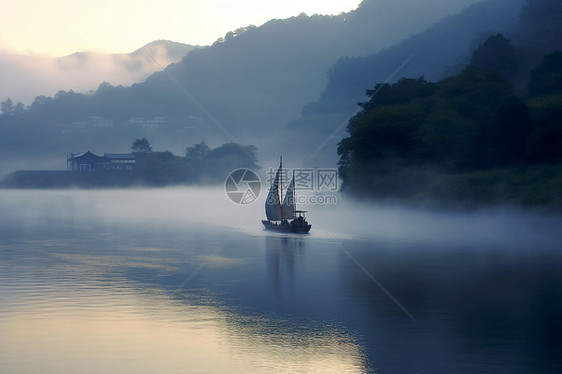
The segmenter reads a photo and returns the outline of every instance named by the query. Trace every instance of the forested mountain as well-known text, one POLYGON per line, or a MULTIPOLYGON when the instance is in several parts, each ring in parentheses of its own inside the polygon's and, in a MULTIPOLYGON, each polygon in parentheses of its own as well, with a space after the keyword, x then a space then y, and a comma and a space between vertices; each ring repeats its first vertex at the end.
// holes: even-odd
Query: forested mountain
POLYGON ((357 103, 365 99, 365 90, 372 87, 377 82, 395 82, 402 77, 417 78, 423 75, 427 81, 434 81, 459 72, 468 65, 473 50, 491 34, 500 32, 507 34, 511 33, 517 22, 521 7, 525 0, 489 0, 472 5, 459 14, 448 16, 423 32, 408 38, 397 44, 371 55, 341 58, 329 71, 327 87, 317 101, 304 106, 300 119, 290 124, 288 133, 299 134, 289 142, 294 145, 300 143, 300 149, 311 149, 310 139, 320 139, 314 142, 313 147, 317 153, 312 156, 315 162, 336 157, 333 151, 337 143, 345 134, 345 123, 357 108, 357 103), (327 138, 330 133, 335 136, 321 149, 317 149, 327 138))
POLYGON ((67 152, 89 150, 100 152, 126 149, 131 140, 140 137, 148 137, 156 148, 177 151, 205 139, 211 146, 234 141, 261 146, 290 121, 297 118, 303 105, 316 99, 325 87, 327 70, 342 56, 356 56, 372 54, 426 28, 446 15, 459 11, 464 5, 478 0, 441 1, 429 0, 365 0, 356 11, 335 16, 303 15, 284 20, 273 20, 259 27, 245 27, 229 33, 210 47, 193 50, 180 62, 152 75, 144 82, 125 87, 104 83, 92 94, 85 95, 70 91, 59 91, 54 97, 38 96, 29 107, 5 100, 3 114, 0 118, 0 157, 16 159, 59 158, 67 152))
POLYGON ((159 40, 150 43, 131 53, 108 54, 89 52, 78 52, 64 57, 31 56, 0 52, 0 101, 10 98, 14 102, 22 102, 27 105, 32 103, 34 98, 41 95, 51 95, 61 90, 69 90, 85 93, 95 90, 103 81, 116 85, 129 85, 142 81, 155 72, 172 63, 179 62, 187 53, 195 48, 194 46, 165 40, 159 40))
POLYGON ((562 199, 558 193, 562 188, 562 63, 562 31, 555 27, 562 19, 562 6, 553 0, 534 0, 525 5, 511 41, 500 34, 490 35, 473 53, 468 67, 458 74, 436 82, 430 82, 423 78, 402 78, 394 84, 380 83, 367 92, 369 100, 360 105, 361 110, 348 124, 349 136, 339 143, 340 171, 347 189, 358 194, 381 197, 447 197, 467 201, 510 202, 534 205, 548 204, 562 209, 562 199))
POLYGON ((457 2, 431 1, 384 0, 366 0, 353 12, 336 16, 302 15, 285 20, 273 20, 258 28, 253 27, 243 28, 227 35, 224 41, 217 42, 209 49, 197 51, 187 56, 182 63, 171 66, 165 74, 155 74, 151 80, 168 80, 166 74, 170 74, 204 104, 208 110, 238 138, 262 140, 264 136, 270 136, 275 129, 284 126, 290 121, 298 117, 303 104, 316 99, 325 87, 327 70, 342 56, 359 56, 369 54, 394 44, 404 38, 421 31, 452 11, 460 9, 459 5, 471 1, 457 2))

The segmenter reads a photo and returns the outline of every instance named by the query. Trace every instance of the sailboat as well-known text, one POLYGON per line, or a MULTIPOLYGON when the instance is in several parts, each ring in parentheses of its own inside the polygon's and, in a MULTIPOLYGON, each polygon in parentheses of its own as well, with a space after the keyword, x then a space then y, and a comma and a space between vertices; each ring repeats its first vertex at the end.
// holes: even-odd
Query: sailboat
POLYGON ((296 210, 295 191, 294 174, 283 198, 282 193, 282 185, 281 181, 282 171, 282 158, 281 158, 279 167, 270 188, 265 205, 265 208, 267 220, 262 220, 264 227, 268 230, 281 232, 300 233, 309 233, 311 226, 307 221, 305 216, 306 211, 300 210, 296 210))

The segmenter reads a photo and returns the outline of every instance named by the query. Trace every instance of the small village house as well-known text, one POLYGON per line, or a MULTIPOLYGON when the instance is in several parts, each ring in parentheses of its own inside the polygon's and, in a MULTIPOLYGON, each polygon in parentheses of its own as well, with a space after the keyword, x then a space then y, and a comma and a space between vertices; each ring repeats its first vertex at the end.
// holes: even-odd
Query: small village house
POLYGON ((136 163, 136 159, 135 155, 130 153, 126 154, 118 153, 106 153, 102 156, 96 155, 89 151, 85 152, 79 153, 71 153, 67 158, 67 171, 78 172, 94 172, 112 170, 133 170, 136 163))

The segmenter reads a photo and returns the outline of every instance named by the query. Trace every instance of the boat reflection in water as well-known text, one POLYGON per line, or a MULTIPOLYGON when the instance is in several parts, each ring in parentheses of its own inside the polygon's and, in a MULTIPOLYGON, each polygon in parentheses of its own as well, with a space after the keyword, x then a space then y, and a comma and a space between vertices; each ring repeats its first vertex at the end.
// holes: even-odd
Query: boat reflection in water
MULTIPOLYGON (((121 191, 0 192, 0 262, 0 373, 171 373, 277 373, 288 372, 311 373, 365 373, 366 361, 361 344, 340 325, 321 322, 306 325, 315 313, 302 308, 313 300, 302 277, 308 264, 304 262, 304 242, 269 233, 277 237, 256 237, 238 233, 225 243, 222 238, 231 236, 231 231, 213 226, 181 224, 177 228, 154 225, 155 213, 143 215, 132 225, 114 216, 111 224, 107 224, 107 214, 97 214, 82 201, 103 201, 101 207, 117 206, 119 211, 128 211, 160 196, 161 191, 127 193, 133 199, 124 205, 121 191)), ((189 203, 204 200, 200 194, 189 203)), ((175 199, 168 197, 169 203, 177 204, 175 199)))
POLYGON ((279 236, 269 235, 265 237, 266 251, 266 258, 267 264, 274 281, 274 285, 277 292, 281 292, 286 281, 292 286, 294 286, 296 268, 298 264, 299 257, 304 256, 305 240, 299 237, 287 236, 279 236))

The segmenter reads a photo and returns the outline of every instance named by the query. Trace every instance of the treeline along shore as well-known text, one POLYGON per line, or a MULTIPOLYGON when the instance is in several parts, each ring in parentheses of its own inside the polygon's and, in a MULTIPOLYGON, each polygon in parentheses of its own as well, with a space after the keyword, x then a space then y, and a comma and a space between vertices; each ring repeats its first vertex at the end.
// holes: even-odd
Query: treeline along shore
POLYGON ((118 170, 107 169, 92 171, 15 171, 4 178, 0 183, 1 188, 23 188, 51 189, 58 188, 113 188, 136 187, 160 187, 178 185, 207 184, 223 183, 230 172, 238 168, 258 169, 256 154, 257 148, 253 146, 243 146, 233 143, 228 143, 213 149, 209 148, 204 141, 186 149, 186 156, 177 156, 168 151, 160 152, 154 152, 148 141, 144 138, 135 140, 132 147, 135 157, 135 165, 129 170, 124 169, 118 170))
POLYGON ((510 78, 522 55, 501 35, 493 35, 475 51, 471 65, 459 74, 437 82, 428 82, 422 77, 416 79, 404 78, 393 84, 379 84, 367 92, 369 100, 360 104, 362 110, 348 122, 349 136, 341 141, 338 146, 340 174, 344 182, 343 189, 356 196, 389 199, 428 199, 453 202, 460 204, 491 203, 562 208, 562 51, 556 51, 545 56, 539 65, 531 69, 523 89, 517 89, 510 78))

